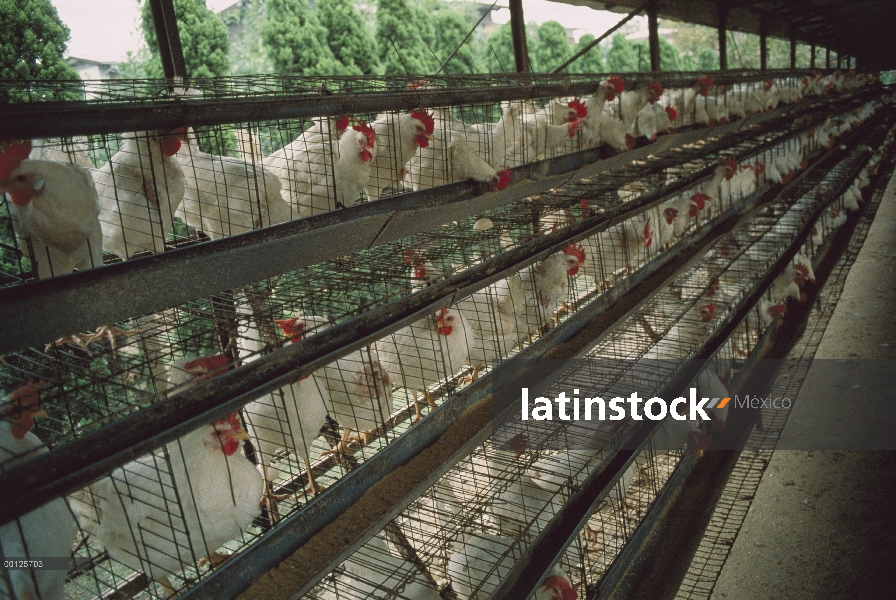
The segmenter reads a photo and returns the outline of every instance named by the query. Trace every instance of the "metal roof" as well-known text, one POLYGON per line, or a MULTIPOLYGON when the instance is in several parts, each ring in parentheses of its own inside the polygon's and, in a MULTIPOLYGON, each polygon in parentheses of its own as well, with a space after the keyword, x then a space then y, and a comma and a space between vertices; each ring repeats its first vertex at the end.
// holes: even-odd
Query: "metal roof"
MULTIPOLYGON (((719 6, 728 7, 728 29, 759 34, 761 15, 766 14, 766 31, 768 36, 789 39, 792 26, 797 40, 858 58, 860 68, 876 70, 896 69, 896 52, 891 51, 892 29, 896 24, 896 0, 847 1, 843 0, 657 0, 657 10, 660 17, 715 27, 719 25, 719 6)), ((621 0, 607 1, 585 0, 553 0, 566 4, 591 7, 595 9, 626 13, 643 5, 645 0, 621 0)))

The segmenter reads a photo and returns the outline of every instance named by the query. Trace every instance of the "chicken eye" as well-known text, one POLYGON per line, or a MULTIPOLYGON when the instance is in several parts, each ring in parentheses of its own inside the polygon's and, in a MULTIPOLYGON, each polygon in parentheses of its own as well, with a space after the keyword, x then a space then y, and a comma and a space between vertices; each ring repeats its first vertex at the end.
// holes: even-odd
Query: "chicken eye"
POLYGON ((26 180, 26 176, 24 175, 18 175, 16 178, 16 180, 20 182, 24 182, 26 180))

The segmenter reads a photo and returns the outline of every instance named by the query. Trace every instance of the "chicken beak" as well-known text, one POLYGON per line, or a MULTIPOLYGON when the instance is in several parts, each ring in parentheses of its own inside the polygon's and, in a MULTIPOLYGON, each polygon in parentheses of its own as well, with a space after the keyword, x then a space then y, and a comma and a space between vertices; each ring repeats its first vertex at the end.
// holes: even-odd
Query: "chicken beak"
POLYGON ((46 411, 43 407, 40 407, 37 411, 32 413, 32 418, 48 418, 48 415, 46 411))
POLYGON ((233 433, 230 437, 235 440, 242 440, 247 441, 251 439, 247 431, 241 429, 233 433))

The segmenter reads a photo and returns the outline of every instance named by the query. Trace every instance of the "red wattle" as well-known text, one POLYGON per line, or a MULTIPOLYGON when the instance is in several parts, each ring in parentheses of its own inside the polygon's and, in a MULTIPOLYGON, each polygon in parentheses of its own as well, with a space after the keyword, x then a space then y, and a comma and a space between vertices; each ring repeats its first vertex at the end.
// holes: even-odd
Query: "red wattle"
POLYGON ((181 141, 178 139, 169 137, 162 140, 161 143, 161 147, 163 154, 170 157, 175 155, 181 147, 181 141))
POLYGON ((428 147, 429 143, 429 139, 426 136, 422 135, 417 135, 415 138, 417 143, 419 147, 424 148, 428 147))
POLYGON ((20 191, 13 191, 7 192, 10 196, 14 204, 21 207, 27 206, 33 198, 36 193, 32 190, 24 190, 20 191))

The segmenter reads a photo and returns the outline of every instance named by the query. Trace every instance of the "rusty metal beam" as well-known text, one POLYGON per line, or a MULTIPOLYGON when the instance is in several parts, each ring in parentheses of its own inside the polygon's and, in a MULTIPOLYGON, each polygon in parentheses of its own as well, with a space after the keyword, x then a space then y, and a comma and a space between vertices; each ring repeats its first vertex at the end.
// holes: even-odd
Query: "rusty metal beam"
POLYGON ((719 61, 720 70, 727 70, 728 66, 727 55, 727 22, 730 8, 726 0, 720 0, 717 4, 718 18, 719 61))
POLYGON ((522 0, 509 0, 510 19, 516 72, 521 73, 526 73, 530 72, 530 65, 527 46, 525 27, 522 4, 522 0))
POLYGON ((660 52, 659 47, 658 26, 657 5, 656 0, 652 0, 648 3, 646 11, 648 18, 648 34, 650 61, 650 68, 652 72, 659 72, 661 69, 660 52))
POLYGON ((764 72, 767 68, 767 36, 768 16, 763 12, 760 16, 760 69, 764 72))
POLYGON ((186 78, 187 75, 177 22, 172 0, 149 0, 157 42, 164 73, 167 79, 180 78, 186 78))

